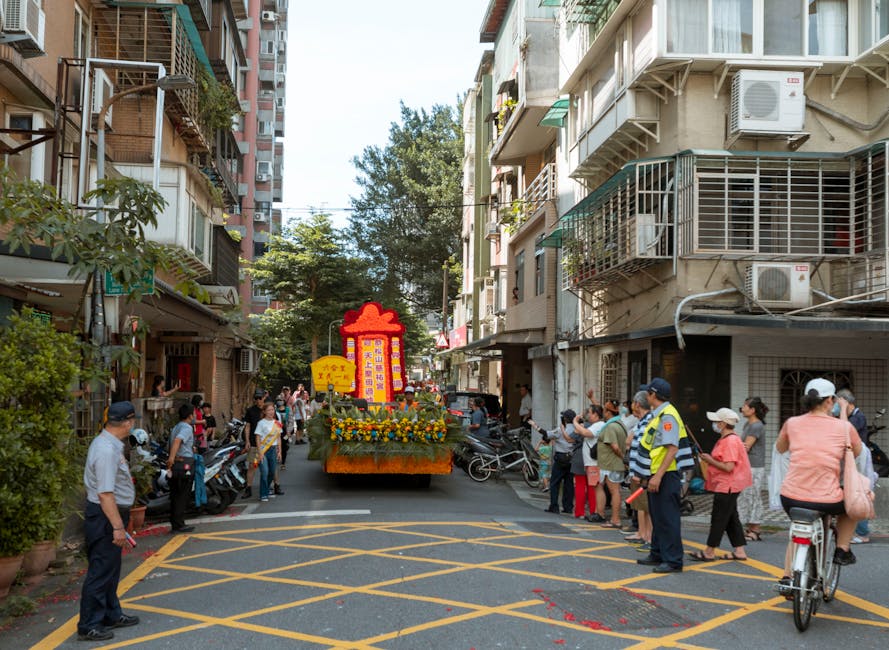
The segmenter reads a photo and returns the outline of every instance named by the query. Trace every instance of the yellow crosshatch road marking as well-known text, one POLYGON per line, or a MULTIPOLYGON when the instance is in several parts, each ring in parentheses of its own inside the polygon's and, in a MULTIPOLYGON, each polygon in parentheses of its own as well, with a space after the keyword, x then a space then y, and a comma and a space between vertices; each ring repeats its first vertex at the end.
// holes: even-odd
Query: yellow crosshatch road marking
MULTIPOLYGON (((782 596, 747 602, 681 592, 681 581, 676 592, 657 588, 665 576, 633 569, 633 576, 603 582, 574 575, 560 575, 538 570, 539 562, 567 557, 588 559, 623 567, 636 561, 607 552, 626 548, 626 542, 616 541, 610 531, 579 525, 571 527, 588 536, 531 532, 512 522, 359 522, 247 528, 176 536, 121 581, 119 592, 125 608, 178 620, 180 627, 160 631, 141 626, 123 632, 108 649, 172 640, 177 636, 216 627, 324 646, 333 649, 384 650, 386 641, 494 616, 507 617, 535 625, 627 640, 635 650, 669 647, 704 650, 688 641, 757 612, 785 616, 791 611, 782 596), (489 572, 492 576, 504 574, 571 588, 616 589, 632 585, 634 591, 648 596, 723 607, 729 610, 693 626, 656 637, 657 631, 591 629, 575 621, 556 618, 541 609, 547 602, 542 598, 528 598, 525 589, 519 594, 526 598, 496 605, 394 589, 404 585, 424 581, 434 592, 436 579, 466 572, 489 572), (310 630, 290 630, 257 623, 259 617, 358 595, 395 601, 406 601, 447 608, 447 614, 431 614, 430 619, 356 640, 337 638, 310 630), (210 588, 218 595, 221 586, 238 580, 322 590, 318 593, 223 617, 157 605, 159 598, 210 588), (281 573, 299 575, 299 570, 357 558, 394 560, 403 563, 397 576, 385 575, 387 563, 380 563, 380 579, 368 584, 348 585, 328 580, 286 577, 281 573), (194 563, 207 558, 237 558, 241 552, 255 553, 258 548, 286 551, 317 551, 328 555, 293 562, 282 559, 278 565, 251 572, 204 567, 194 563), (206 578, 183 586, 163 588, 163 581, 141 582, 156 571, 179 572, 206 578), (475 562, 465 545, 513 552, 507 557, 475 562), (422 556, 423 549, 450 549, 449 557, 422 556), (226 546, 208 551, 199 550, 205 541, 226 546), (264 542, 262 535, 284 533, 286 538, 264 542), (557 550, 540 546, 557 542, 565 548, 557 550), (360 549, 347 538, 356 534, 360 549), (138 584, 140 593, 126 596, 138 584), (407 543, 393 545, 399 535, 407 543)), ((783 572, 777 567, 751 558, 744 566, 750 573, 742 573, 731 560, 686 567, 688 573, 697 572, 737 581, 748 581, 759 591, 762 581, 773 581, 783 572)), ((835 599, 873 616, 878 620, 819 612, 818 618, 880 630, 889 628, 889 609, 840 591, 835 599)), ((76 616, 33 647, 53 649, 76 633, 76 616)), ((694 542, 687 546, 704 548, 694 542)))

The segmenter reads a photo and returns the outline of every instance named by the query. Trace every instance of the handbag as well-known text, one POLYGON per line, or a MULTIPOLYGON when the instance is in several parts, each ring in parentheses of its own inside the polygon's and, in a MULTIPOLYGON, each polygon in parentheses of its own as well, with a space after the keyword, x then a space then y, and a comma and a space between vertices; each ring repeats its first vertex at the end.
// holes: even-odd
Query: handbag
POLYGON ((874 493, 870 488, 870 482, 868 478, 859 473, 852 450, 850 436, 847 430, 843 472, 843 498, 846 515, 854 521, 873 519, 875 515, 873 503, 875 497, 874 493))
POLYGON ((585 466, 585 470, 587 481, 587 485, 592 486, 597 486, 600 480, 600 471, 598 466, 585 466))

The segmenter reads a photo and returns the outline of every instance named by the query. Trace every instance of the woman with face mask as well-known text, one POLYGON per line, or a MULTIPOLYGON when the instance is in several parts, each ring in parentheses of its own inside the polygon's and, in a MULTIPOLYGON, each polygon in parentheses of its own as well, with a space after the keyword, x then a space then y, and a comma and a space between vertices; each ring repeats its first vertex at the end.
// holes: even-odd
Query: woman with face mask
POLYGON ((739 415, 730 409, 723 407, 714 412, 707 412, 707 418, 711 421, 713 429, 720 437, 710 454, 702 453, 700 457, 708 466, 705 488, 714 493, 707 547, 702 551, 689 552, 691 560, 707 562, 717 560, 715 553, 725 532, 734 548, 732 554, 717 559, 748 560, 745 549, 746 540, 737 509, 738 495, 752 483, 751 469, 746 448, 734 430, 740 419, 739 415))

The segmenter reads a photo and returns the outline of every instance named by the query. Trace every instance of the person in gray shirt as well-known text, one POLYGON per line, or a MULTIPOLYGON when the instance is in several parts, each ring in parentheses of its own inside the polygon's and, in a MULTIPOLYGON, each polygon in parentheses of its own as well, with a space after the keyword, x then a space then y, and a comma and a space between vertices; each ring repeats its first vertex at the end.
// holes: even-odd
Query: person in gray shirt
POLYGON ((121 565, 121 549, 127 542, 126 526, 129 520, 129 510, 135 499, 135 490, 124 451, 123 440, 130 435, 136 416, 133 404, 126 401, 112 404, 108 409, 106 422, 102 431, 92 442, 88 451, 84 474, 87 502, 85 510, 84 528, 88 567, 82 590, 78 627, 78 639, 86 641, 104 641, 115 637, 111 629, 139 624, 139 617, 123 614, 117 594, 121 565))
POLYGON ((574 447, 574 442, 571 436, 574 431, 574 421, 576 414, 573 410, 567 409, 560 414, 560 426, 550 431, 541 428, 532 420, 527 421, 530 426, 537 429, 543 438, 553 441, 553 458, 550 481, 550 505, 545 511, 558 514, 559 489, 561 485, 562 497, 562 513, 573 513, 574 494, 573 477, 571 470, 571 464, 574 447))
POLYGON ((761 493, 765 469, 765 416, 769 410, 759 397, 748 397, 740 409, 741 416, 746 419, 740 437, 747 451, 752 473, 752 485, 744 489, 739 496, 737 507, 741 522, 746 524, 745 537, 747 541, 761 541, 761 524, 763 516, 763 509, 761 493))

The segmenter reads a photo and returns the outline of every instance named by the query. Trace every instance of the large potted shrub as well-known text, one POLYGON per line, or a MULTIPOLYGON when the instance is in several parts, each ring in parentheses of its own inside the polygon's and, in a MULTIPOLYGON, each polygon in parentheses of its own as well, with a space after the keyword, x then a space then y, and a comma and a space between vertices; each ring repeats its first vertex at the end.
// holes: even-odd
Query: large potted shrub
POLYGON ((38 541, 57 542, 65 514, 66 490, 79 485, 78 472, 79 456, 71 419, 72 387, 76 386, 81 355, 79 343, 72 335, 56 331, 50 323, 35 318, 30 310, 24 310, 21 315, 14 314, 0 325, 0 469, 0 511, 4 520, 0 523, 0 558, 20 556, 38 541))

